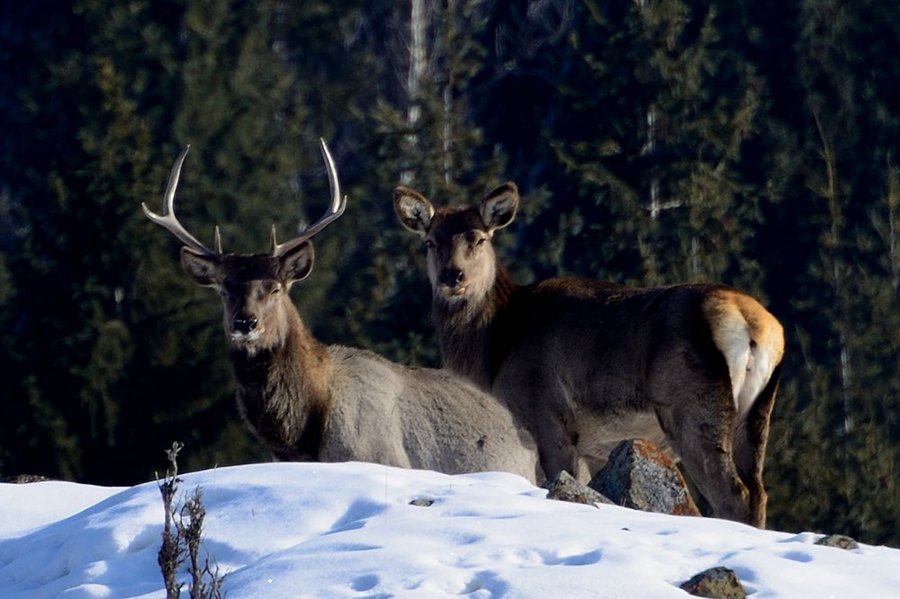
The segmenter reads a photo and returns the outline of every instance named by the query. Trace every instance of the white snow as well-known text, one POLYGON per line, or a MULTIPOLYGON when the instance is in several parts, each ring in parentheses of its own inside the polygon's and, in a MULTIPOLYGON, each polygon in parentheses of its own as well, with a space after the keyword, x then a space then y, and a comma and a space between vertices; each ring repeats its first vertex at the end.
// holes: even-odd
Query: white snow
MULTIPOLYGON (((280 463, 230 467, 182 475, 179 503, 197 486, 202 487, 207 511, 204 549, 225 574, 226 598, 369 597, 538 597, 645 598, 688 597, 677 586, 706 567, 725 566, 735 570, 752 598, 900 598, 900 549, 862 545, 851 551, 813 545, 820 535, 764 531, 726 521, 645 513, 609 506, 586 506, 547 500, 544 491, 510 474, 490 473, 453 476, 367 464, 280 463), (412 499, 433 499, 431 507, 409 505, 412 499)), ((166 597, 156 558, 161 539, 163 508, 156 481, 129 488, 106 488, 46 481, 25 485, 0 484, 0 598, 166 597)))

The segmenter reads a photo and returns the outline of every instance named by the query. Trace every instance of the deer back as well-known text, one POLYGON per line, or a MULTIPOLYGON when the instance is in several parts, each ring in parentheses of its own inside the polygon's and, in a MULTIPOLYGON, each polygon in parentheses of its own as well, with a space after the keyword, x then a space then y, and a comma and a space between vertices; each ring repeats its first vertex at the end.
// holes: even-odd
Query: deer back
POLYGON ((508 410, 494 398, 446 372, 400 366, 363 350, 321 344, 307 329, 289 295, 292 284, 309 276, 315 259, 311 237, 343 214, 347 198, 341 198, 333 161, 323 141, 322 146, 332 188, 332 202, 324 217, 286 243, 278 244, 273 231, 269 254, 223 254, 217 230, 213 249, 204 245, 185 229, 174 214, 174 195, 187 148, 172 168, 160 216, 144 208, 147 217, 168 230, 185 244, 181 254, 182 267, 195 283, 217 290, 223 301, 223 322, 237 385, 237 405, 248 426, 279 460, 357 460, 455 473, 504 469, 535 481, 539 478, 536 447, 526 432, 519 434, 508 410))
POLYGON ((329 428, 322 447, 327 460, 362 459, 395 465, 454 473, 500 470, 518 474, 533 482, 544 479, 539 467, 536 445, 528 432, 518 427, 509 410, 493 397, 445 370, 409 367, 394 363, 368 351, 331 345, 330 351, 335 367, 331 390, 335 398, 329 416, 329 428))
POLYGON ((444 364, 508 402, 535 435, 548 477, 565 468, 587 478, 606 458, 606 452, 616 441, 641 437, 672 445, 718 515, 760 525, 765 521, 765 496, 761 476, 769 422, 784 348, 783 330, 779 322, 754 298, 718 284, 641 289, 585 278, 558 278, 523 287, 512 283, 490 246, 494 232, 511 224, 520 201, 515 184, 507 183, 488 193, 478 206, 435 207, 423 195, 401 186, 394 190, 394 208, 402 224, 424 239, 432 291, 432 311, 444 364))

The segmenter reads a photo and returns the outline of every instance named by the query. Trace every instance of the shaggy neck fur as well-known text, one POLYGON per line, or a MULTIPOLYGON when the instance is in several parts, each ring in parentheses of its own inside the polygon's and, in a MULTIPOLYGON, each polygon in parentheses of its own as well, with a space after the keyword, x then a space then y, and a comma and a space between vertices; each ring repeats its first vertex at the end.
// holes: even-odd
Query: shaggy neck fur
POLYGON ((501 349, 495 343, 496 321, 501 312, 510 302, 518 287, 512 280, 507 270, 497 261, 493 282, 483 295, 449 301, 436 290, 433 296, 432 315, 437 333, 443 361, 443 366, 470 379, 485 390, 490 390, 498 366, 501 349))
POLYGON ((252 350, 235 343, 230 344, 230 354, 237 381, 237 400, 240 411, 257 435, 279 459, 300 460, 313 460, 317 458, 324 427, 327 420, 330 398, 328 390, 332 369, 332 363, 327 348, 312 336, 291 304, 277 333, 280 343, 252 350))

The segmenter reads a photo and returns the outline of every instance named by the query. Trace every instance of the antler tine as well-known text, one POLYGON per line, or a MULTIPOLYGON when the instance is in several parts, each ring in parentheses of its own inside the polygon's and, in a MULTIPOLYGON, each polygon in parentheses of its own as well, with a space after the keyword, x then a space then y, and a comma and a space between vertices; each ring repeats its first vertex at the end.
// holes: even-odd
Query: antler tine
POLYGON ((332 157, 324 140, 320 138, 321 149, 326 165, 332 197, 330 206, 324 215, 315 223, 307 228, 294 238, 281 244, 276 244, 273 229, 272 242, 272 252, 275 257, 280 256, 312 237, 342 215, 346 207, 347 197, 341 195, 337 171, 332 157))
MULTIPOLYGON (((190 248, 207 255, 215 255, 217 251, 208 248, 185 229, 175 215, 174 204, 174 198, 179 179, 182 166, 191 145, 187 145, 176 160, 171 170, 163 200, 162 215, 155 214, 142 201, 142 207, 145 214, 150 220, 168 230, 179 240, 190 248)), ((218 253, 222 252, 217 230, 216 236, 218 253)))

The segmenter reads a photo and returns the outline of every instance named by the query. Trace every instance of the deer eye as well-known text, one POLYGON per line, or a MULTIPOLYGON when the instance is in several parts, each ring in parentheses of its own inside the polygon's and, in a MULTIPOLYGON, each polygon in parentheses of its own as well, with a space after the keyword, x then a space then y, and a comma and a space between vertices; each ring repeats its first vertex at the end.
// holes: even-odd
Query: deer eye
POLYGON ((275 295, 280 292, 282 288, 281 284, 277 283, 276 283, 274 284, 273 284, 269 292, 270 295, 275 295))
POLYGON ((424 240, 424 245, 427 250, 433 250, 435 246, 434 242, 428 239, 424 240))
POLYGON ((479 247, 483 244, 486 239, 485 235, 481 235, 477 232, 473 231, 467 234, 466 238, 470 249, 474 249, 479 247))

